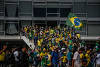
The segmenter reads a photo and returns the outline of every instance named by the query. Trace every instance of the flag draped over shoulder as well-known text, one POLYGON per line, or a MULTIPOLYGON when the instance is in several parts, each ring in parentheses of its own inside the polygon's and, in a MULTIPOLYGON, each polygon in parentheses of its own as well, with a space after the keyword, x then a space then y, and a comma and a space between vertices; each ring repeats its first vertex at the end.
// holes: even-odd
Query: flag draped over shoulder
POLYGON ((78 29, 82 27, 82 23, 79 18, 72 13, 69 13, 68 18, 66 22, 67 25, 71 27, 78 28, 78 29))

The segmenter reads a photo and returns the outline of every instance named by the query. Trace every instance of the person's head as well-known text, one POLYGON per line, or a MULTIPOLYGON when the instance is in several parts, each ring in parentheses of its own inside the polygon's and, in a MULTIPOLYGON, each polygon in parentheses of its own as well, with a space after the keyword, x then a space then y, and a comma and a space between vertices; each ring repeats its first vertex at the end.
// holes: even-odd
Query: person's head
POLYGON ((38 50, 39 49, 35 48, 35 52, 38 52, 38 50))
POLYGON ((65 56, 67 53, 67 52, 63 52, 65 56))
POLYGON ((6 50, 7 46, 8 45, 3 45, 3 49, 6 50))
POLYGON ((46 49, 44 47, 43 51, 46 52, 46 49))
POLYGON ((26 47, 22 48, 22 52, 26 52, 28 50, 25 48, 26 47))
POLYGON ((3 45, 2 48, 5 52, 7 48, 7 45, 3 45))
POLYGON ((82 49, 80 49, 82 48, 78 49, 78 51, 81 55, 82 52, 82 49))

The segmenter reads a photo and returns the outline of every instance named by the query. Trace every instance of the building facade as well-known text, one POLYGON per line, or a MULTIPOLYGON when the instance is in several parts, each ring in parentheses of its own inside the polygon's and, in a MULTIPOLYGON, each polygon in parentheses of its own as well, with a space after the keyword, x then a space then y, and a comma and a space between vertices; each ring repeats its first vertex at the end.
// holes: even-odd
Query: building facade
POLYGON ((82 31, 81 29, 81 34, 87 36, 99 36, 100 34, 100 0, 0 0, 0 35, 16 34, 20 35, 19 34, 21 27, 29 25, 29 26, 34 25, 51 26, 49 25, 55 26, 57 25, 64 26, 67 19, 67 17, 70 12, 74 13, 80 18, 84 25, 82 31))

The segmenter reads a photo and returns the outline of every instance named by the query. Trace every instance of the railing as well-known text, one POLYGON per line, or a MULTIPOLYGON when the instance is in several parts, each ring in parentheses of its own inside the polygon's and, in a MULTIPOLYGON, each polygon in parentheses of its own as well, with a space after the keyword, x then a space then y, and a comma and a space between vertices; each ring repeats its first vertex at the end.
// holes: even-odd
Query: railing
POLYGON ((2 35, 4 36, 0 35, 0 39, 21 39, 21 37, 19 36, 12 36, 2 35))
POLYGON ((34 42, 30 42, 29 39, 24 36, 10 36, 4 35, 6 36, 0 36, 1 41, 3 39, 10 39, 12 40, 17 39, 15 40, 20 39, 21 39, 32 49, 36 48, 35 47, 34 42))
POLYGON ((32 49, 36 48, 35 47, 34 42, 32 44, 32 41, 31 43, 29 39, 24 36, 21 36, 21 40, 22 38, 26 44, 32 49))

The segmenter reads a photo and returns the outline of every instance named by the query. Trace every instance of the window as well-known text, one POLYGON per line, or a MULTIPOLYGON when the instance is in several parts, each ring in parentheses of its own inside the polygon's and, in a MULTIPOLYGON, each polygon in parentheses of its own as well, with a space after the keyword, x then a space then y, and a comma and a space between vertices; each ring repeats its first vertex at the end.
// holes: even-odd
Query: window
POLYGON ((34 8, 34 17, 46 17, 46 8, 34 8))
POLYGON ((12 4, 7 4, 6 2, 6 6, 5 9, 6 7, 5 12, 6 17, 17 17, 18 15, 18 8, 16 3, 12 4), (12 12, 12 10, 13 10, 13 11, 12 12))
MULTIPOLYGON (((100 34, 100 24, 88 24, 88 35, 91 36, 99 36, 100 34)), ((95 21, 94 23, 96 23, 95 21)))
POLYGON ((100 17, 100 5, 89 5, 88 8, 88 17, 100 17))
POLYGON ((60 8, 60 17, 67 17, 70 12, 71 12, 71 8, 60 8))
POLYGON ((14 21, 11 20, 7 21, 6 20, 5 27, 5 33, 8 34, 18 34, 18 21, 14 21))
POLYGON ((0 0, 0 16, 4 16, 4 1, 2 0, 0 0))
POLYGON ((86 13, 87 11, 87 2, 74 2, 73 8, 73 12, 76 13, 86 13))
POLYGON ((4 21, 2 20, 0 20, 0 32, 4 31, 4 21))
POLYGON ((32 2, 30 1, 20 1, 19 4, 19 16, 32 16, 32 2))

